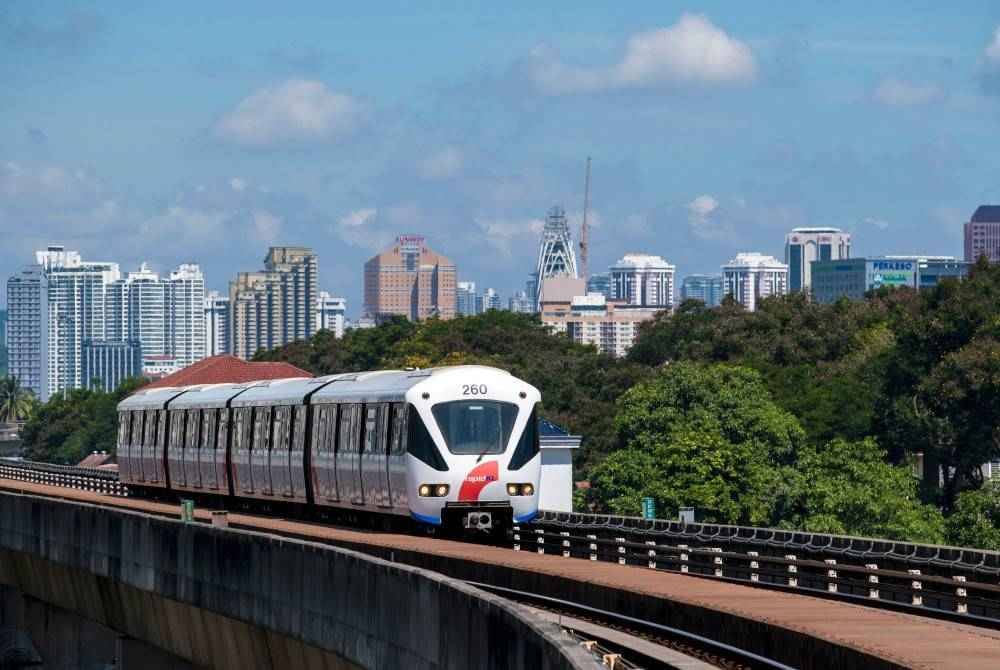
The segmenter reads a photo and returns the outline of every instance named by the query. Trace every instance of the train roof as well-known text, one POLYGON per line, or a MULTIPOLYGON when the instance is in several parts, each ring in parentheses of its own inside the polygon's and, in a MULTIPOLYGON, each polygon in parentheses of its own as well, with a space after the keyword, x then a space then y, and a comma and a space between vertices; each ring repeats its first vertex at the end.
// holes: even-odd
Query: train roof
POLYGON ((403 401, 407 391, 429 378, 447 374, 483 373, 509 375, 507 371, 492 367, 467 365, 411 370, 393 370, 338 374, 315 378, 269 380, 239 384, 215 384, 186 387, 160 388, 137 392, 119 404, 119 409, 161 409, 168 400, 171 408, 204 408, 223 407, 231 401, 231 406, 299 404, 312 393, 311 403, 403 401))

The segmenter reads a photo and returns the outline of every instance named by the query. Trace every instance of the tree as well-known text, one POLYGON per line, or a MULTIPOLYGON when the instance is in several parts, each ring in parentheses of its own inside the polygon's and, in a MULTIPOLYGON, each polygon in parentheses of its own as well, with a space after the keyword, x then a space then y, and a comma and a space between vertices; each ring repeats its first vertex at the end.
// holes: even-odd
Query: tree
POLYGON ((119 402, 145 383, 145 379, 128 379, 116 391, 109 393, 99 390, 75 389, 64 395, 59 393, 39 407, 26 424, 22 433, 24 456, 31 460, 69 464, 75 464, 94 451, 105 451, 115 453, 117 441, 117 406, 119 402))
POLYGON ((13 376, 0 377, 0 420, 10 424, 28 418, 32 412, 36 404, 33 392, 21 386, 19 380, 13 376))
POLYGON ((909 467, 888 464, 885 452, 870 438, 854 442, 835 440, 820 448, 808 446, 799 453, 794 469, 796 475, 794 491, 783 514, 783 526, 816 532, 854 535, 936 543, 944 541, 944 518, 937 509, 920 501, 917 480, 909 467))
POLYGON ((987 482, 982 488, 963 492, 959 494, 953 511, 947 521, 948 541, 957 546, 974 547, 996 551, 1000 550, 1000 482, 987 482))
POLYGON ((675 363, 664 368, 655 378, 626 392, 619 402, 615 424, 620 449, 594 468, 591 478, 591 493, 598 506, 622 514, 638 514, 641 497, 655 497, 659 509, 669 513, 684 505, 694 506, 703 520, 723 523, 774 524, 780 500, 786 495, 787 469, 805 436, 795 418, 772 402, 760 374, 748 368, 719 364, 675 363))

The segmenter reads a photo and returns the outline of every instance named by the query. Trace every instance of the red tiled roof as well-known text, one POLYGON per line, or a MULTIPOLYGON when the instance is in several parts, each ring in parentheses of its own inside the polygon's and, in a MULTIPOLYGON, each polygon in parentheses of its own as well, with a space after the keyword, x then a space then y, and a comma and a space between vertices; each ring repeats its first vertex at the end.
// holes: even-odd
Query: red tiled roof
POLYGON ((248 362, 231 355, 221 355, 204 359, 192 365, 157 380, 144 387, 145 389, 166 387, 185 386, 200 384, 229 383, 244 383, 254 381, 300 377, 313 377, 310 373, 288 363, 280 362, 248 362))

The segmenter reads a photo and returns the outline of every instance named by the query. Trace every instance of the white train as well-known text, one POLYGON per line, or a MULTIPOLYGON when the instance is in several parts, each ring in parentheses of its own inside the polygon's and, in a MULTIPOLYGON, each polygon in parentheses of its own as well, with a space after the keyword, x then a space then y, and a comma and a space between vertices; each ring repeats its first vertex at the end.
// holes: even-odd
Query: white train
POLYGON ((536 406, 541 396, 536 388, 502 370, 480 366, 458 366, 423 370, 369 372, 313 378, 141 390, 119 404, 118 456, 120 479, 139 495, 150 488, 185 494, 228 496, 410 517, 428 525, 493 530, 532 519, 538 511, 540 464, 536 406))

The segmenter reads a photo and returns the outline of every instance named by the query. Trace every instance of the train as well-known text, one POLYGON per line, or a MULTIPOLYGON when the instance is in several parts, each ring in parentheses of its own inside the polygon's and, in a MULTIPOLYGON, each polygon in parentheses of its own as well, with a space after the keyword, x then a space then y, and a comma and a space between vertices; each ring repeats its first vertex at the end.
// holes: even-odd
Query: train
POLYGON ((503 370, 485 366, 464 365, 427 369, 378 371, 234 384, 213 384, 140 390, 118 404, 118 474, 132 495, 161 497, 175 495, 277 506, 387 520, 405 519, 425 529, 497 533, 537 516, 541 465, 536 409, 542 398, 535 387, 503 370))

